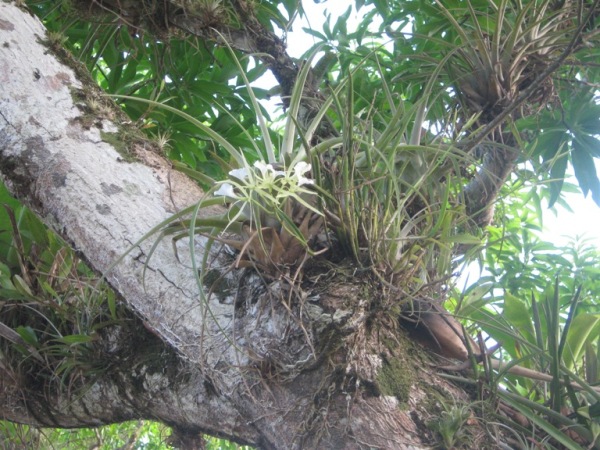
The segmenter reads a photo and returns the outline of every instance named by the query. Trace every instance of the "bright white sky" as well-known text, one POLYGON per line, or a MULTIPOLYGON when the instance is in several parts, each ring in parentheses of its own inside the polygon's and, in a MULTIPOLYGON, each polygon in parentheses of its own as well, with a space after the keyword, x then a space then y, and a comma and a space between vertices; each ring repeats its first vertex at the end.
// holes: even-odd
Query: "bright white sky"
MULTIPOLYGON (((546 209, 544 216, 545 238, 549 240, 556 237, 559 244, 567 242, 569 237, 584 236, 593 239, 596 247, 600 247, 600 208, 593 201, 590 193, 585 199, 581 193, 567 195, 566 199, 573 212, 573 214, 561 208, 556 215, 546 209)), ((597 173, 600 173, 600 164, 596 163, 596 167, 597 173)))
MULTIPOLYGON (((567 244, 572 237, 583 236, 594 240, 596 246, 600 248, 600 208, 593 201, 590 194, 586 199, 581 193, 568 195, 567 200, 569 205, 573 211, 572 213, 560 208, 557 214, 550 210, 545 209, 543 218, 545 231, 543 236, 544 240, 551 241, 559 245, 567 244)), ((329 0, 317 5, 313 0, 304 0, 302 3, 307 16, 303 18, 297 18, 287 38, 288 51, 291 56, 298 58, 317 42, 313 37, 303 32, 302 28, 312 28, 318 31, 322 31, 322 25, 326 18, 327 10, 331 13, 331 25, 335 24, 337 17, 347 10, 349 4, 335 0, 329 0)), ((352 30, 360 21, 359 17, 354 10, 347 21, 348 32, 352 30)), ((276 82, 272 79, 269 81, 264 79, 266 87, 272 87, 276 82)), ((600 163, 595 164, 600 174, 600 163)), ((571 180, 575 185, 577 181, 571 180)))

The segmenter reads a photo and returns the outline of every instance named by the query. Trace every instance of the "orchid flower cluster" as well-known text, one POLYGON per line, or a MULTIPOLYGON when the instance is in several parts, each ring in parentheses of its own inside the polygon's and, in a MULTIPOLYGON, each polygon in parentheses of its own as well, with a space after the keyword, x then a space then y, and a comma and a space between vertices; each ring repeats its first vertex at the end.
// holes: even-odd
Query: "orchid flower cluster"
POLYGON ((311 165, 303 161, 298 162, 285 170, 277 170, 270 164, 257 160, 252 167, 248 166, 230 171, 228 180, 218 182, 219 188, 214 192, 214 196, 222 196, 233 203, 231 209, 235 216, 230 221, 244 220, 259 221, 265 216, 270 219, 278 219, 284 214, 285 206, 289 199, 294 200, 315 213, 321 215, 323 214, 307 201, 308 196, 316 195, 316 192, 305 187, 314 184, 314 180, 305 176, 311 169, 311 165))

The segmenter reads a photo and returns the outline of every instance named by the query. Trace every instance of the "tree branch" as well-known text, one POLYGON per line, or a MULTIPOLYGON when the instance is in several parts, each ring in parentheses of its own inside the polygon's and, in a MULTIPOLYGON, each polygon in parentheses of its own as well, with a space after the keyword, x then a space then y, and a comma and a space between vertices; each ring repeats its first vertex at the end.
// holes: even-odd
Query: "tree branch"
POLYGON ((240 417, 239 412, 228 402, 216 395, 210 383, 187 363, 183 362, 173 350, 145 329, 139 319, 127 316, 116 326, 103 330, 103 339, 96 340, 93 345, 96 349, 104 347, 104 361, 89 361, 101 365, 101 375, 87 375, 83 372, 72 380, 70 385, 63 385, 58 377, 48 376, 48 368, 37 361, 24 358, 21 362, 11 361, 5 354, 0 366, 0 419, 42 427, 78 428, 96 426, 137 419, 152 419, 174 424, 190 433, 221 436, 242 444, 259 442, 258 430, 240 417), (2 366, 10 362, 10 368, 2 366))

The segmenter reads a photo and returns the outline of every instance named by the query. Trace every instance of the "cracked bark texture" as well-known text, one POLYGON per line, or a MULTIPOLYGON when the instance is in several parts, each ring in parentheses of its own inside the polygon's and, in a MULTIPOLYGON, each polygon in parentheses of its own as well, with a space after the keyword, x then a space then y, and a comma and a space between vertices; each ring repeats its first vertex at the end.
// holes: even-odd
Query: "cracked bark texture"
MULTIPOLYGON (((140 144, 135 147, 136 162, 125 162, 119 153, 101 138, 101 131, 116 131, 116 124, 102 118, 87 126, 71 93, 83 87, 71 69, 62 64, 40 43, 46 32, 38 20, 9 3, 0 3, 0 173, 10 190, 64 237, 98 273, 103 273, 137 319, 138 335, 160 340, 151 346, 119 338, 119 333, 104 338, 118 340, 119 353, 131 358, 115 359, 115 371, 95 381, 79 402, 57 401, 66 394, 51 386, 40 386, 37 393, 20 380, 2 376, 0 386, 1 418, 22 422, 70 427, 95 425, 136 418, 156 418, 188 433, 207 432, 268 449, 319 448, 369 448, 412 449, 431 448, 437 440, 425 424, 440 411, 431 389, 454 399, 467 399, 465 393, 434 373, 421 349, 413 346, 397 327, 397 320, 384 311, 375 321, 369 307, 371 283, 352 274, 328 278, 326 269, 310 286, 303 286, 304 300, 289 305, 289 285, 280 280, 266 286, 261 278, 249 271, 229 271, 233 259, 216 245, 208 256, 222 287, 204 303, 191 270, 190 244, 181 239, 176 256, 169 238, 161 241, 151 259, 146 258, 155 239, 145 240, 115 267, 111 265, 154 226, 203 195, 199 189, 183 175, 170 171, 169 163, 140 144), (405 374, 397 390, 381 390, 380 378, 384 367, 393 367, 405 374), (150 367, 141 363, 145 352, 151 352, 162 365, 150 367)), ((193 247, 199 260, 206 251, 203 240, 198 238, 193 247)), ((2 375, 9 375, 2 360, 2 375)))

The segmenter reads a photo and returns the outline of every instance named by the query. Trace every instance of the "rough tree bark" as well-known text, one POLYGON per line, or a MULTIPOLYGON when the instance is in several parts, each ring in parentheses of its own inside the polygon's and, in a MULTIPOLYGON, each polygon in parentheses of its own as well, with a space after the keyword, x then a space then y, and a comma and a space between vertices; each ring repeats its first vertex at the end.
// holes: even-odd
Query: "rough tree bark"
MULTIPOLYGON (((169 168, 169 163, 140 144, 133 149, 137 160, 129 163, 102 137, 118 129, 118 119, 99 118, 91 123, 75 100, 77 90, 94 88, 83 83, 42 44, 45 31, 37 19, 10 3, 0 3, 0 172, 8 188, 72 245, 98 273, 103 273, 136 317, 130 332, 112 333, 114 369, 95 381, 92 388, 67 399, 57 386, 36 386, 12 377, 6 361, 0 360, 0 416, 4 419, 39 425, 66 427, 85 427, 136 418, 155 418, 176 427, 182 434, 210 433, 262 448, 382 448, 405 449, 431 448, 437 437, 424 425, 440 411, 432 391, 449 398, 467 400, 466 394, 435 373, 425 352, 407 340, 392 311, 371 311, 373 297, 386 294, 368 276, 348 269, 334 274, 327 268, 307 274, 293 299, 285 279, 266 282, 250 270, 229 271, 233 259, 222 248, 212 247, 209 259, 221 288, 203 304, 190 266, 189 243, 179 241, 177 257, 168 238, 159 244, 152 258, 146 258, 154 239, 143 242, 114 269, 110 265, 152 227, 203 195, 194 183, 169 168)), ((202 239, 195 240, 196 258, 206 252, 202 239)))

